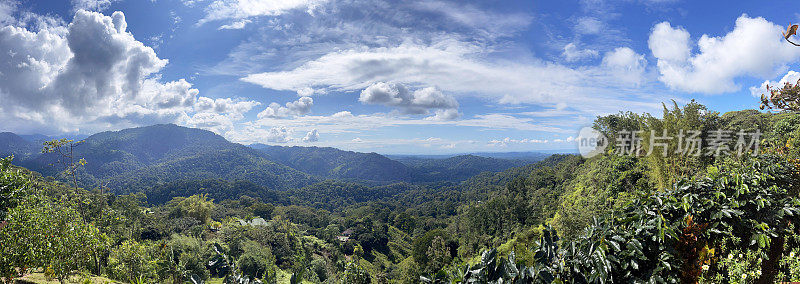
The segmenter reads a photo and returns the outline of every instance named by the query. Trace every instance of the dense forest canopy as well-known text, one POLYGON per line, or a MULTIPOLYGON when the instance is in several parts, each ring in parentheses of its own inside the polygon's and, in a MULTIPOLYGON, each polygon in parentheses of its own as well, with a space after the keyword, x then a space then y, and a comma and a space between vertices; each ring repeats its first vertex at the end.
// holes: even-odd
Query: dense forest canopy
MULTIPOLYGON (((98 134, 75 146, 65 167, 43 165, 60 157, 35 154, 31 145, 8 134, 2 144, 14 156, 0 160, 0 275, 4 281, 40 274, 63 281, 101 277, 132 283, 246 281, 308 283, 503 283, 669 282, 694 283, 800 281, 800 232, 796 226, 800 220, 800 115, 792 112, 768 113, 749 110, 721 114, 694 102, 682 106, 665 104, 662 115, 622 113, 596 118, 593 128, 611 140, 603 154, 591 158, 557 154, 535 163, 471 156, 398 162, 385 157, 326 148, 250 148, 228 142, 209 133, 167 125, 98 134), (380 181, 380 173, 347 174, 365 166, 395 175, 380 181), (678 140, 663 140, 683 132, 697 133, 678 140), (489 170, 481 172, 464 165, 476 165, 489 170), (75 187, 70 170, 81 180, 75 187), (24 167, 40 169, 43 176, 24 167), (152 130, 160 135, 139 135, 152 130)), ((68 139, 50 147, 71 145, 68 139)))

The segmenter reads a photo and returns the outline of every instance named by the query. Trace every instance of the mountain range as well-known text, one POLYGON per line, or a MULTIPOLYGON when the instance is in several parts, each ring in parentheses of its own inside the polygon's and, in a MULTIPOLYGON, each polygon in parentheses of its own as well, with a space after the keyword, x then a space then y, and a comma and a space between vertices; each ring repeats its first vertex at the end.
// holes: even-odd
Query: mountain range
MULTIPOLYGON (((154 187, 169 187, 179 181, 202 180, 247 181, 259 187, 280 191, 305 187, 326 180, 356 181, 369 183, 461 181, 483 172, 498 172, 531 163, 533 160, 503 159, 470 155, 462 155, 444 158, 404 157, 391 158, 375 153, 365 153, 346 151, 328 147, 290 147, 256 144, 247 146, 231 142, 213 132, 169 124, 164 124, 114 131, 101 132, 87 137, 74 148, 74 156, 84 158, 88 163, 78 172, 84 185, 104 185, 120 193, 135 192, 154 187)), ((43 135, 31 135, 23 136, 7 132, 0 134, 0 156, 15 155, 15 163, 48 176, 58 176, 61 171, 57 166, 59 157, 52 153, 41 154, 42 141, 51 138, 43 135)), ((542 159, 547 155, 541 154, 542 159)))

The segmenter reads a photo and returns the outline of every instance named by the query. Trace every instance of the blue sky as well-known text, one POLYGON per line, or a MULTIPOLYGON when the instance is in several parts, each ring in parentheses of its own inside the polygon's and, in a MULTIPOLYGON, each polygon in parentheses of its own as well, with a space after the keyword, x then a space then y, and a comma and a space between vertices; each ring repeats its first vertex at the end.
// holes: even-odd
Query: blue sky
POLYGON ((97 132, 158 123, 172 123, 211 130, 235 142, 283 145, 324 146, 392 154, 429 154, 489 151, 528 151, 576 148, 571 139, 597 116, 622 111, 660 113, 660 102, 686 103, 693 98, 719 112, 755 108, 764 83, 800 79, 797 69, 800 51, 782 40, 780 33, 787 24, 800 21, 797 2, 640 0, 534 1, 465 1, 425 0, 406 1, 320 0, 142 0, 0 1, 0 57, 0 121, 0 131, 54 135, 97 132))

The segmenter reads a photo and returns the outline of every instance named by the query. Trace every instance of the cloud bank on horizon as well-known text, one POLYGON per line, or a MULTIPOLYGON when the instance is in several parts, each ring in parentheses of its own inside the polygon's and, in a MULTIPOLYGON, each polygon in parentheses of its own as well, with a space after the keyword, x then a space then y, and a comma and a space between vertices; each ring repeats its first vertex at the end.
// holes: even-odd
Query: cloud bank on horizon
POLYGON ((338 0, 189 0, 177 1, 73 0, 58 4, 11 0, 0 0, 0 51, 0 86, 0 131, 49 134, 86 133, 159 123, 172 123, 211 130, 235 142, 289 145, 316 145, 388 153, 427 153, 484 151, 524 151, 573 148, 571 142, 577 130, 598 115, 627 111, 659 113, 662 102, 674 100, 680 103, 695 98, 719 111, 754 108, 766 85, 796 79, 800 50, 782 41, 780 21, 797 20, 797 16, 779 13, 792 2, 776 1, 774 9, 760 10, 762 14, 749 14, 749 3, 712 16, 715 24, 693 18, 705 8, 687 1, 623 1, 587 0, 564 4, 510 2, 499 5, 477 1, 468 4, 442 0, 388 1, 338 0))

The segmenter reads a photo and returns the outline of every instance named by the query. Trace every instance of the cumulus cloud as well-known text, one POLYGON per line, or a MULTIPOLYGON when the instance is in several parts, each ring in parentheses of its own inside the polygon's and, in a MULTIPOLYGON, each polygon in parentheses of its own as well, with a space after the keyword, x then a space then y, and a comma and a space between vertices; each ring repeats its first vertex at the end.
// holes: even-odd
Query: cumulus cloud
POLYGON ((800 55, 794 47, 785 43, 781 37, 781 27, 760 17, 752 18, 743 14, 737 19, 733 30, 723 36, 714 37, 703 34, 697 42, 698 53, 693 53, 689 34, 685 29, 673 26, 668 22, 658 23, 652 30, 648 43, 653 55, 658 59, 657 63, 661 81, 671 88, 688 92, 713 94, 737 91, 742 88, 733 80, 740 77, 751 76, 762 78, 770 78, 786 70, 787 64, 800 60, 800 55))
POLYGON ((306 136, 301 140, 304 142, 317 142, 319 139, 319 134, 317 130, 318 129, 314 129, 310 131, 306 134, 306 136))
POLYGON ((313 105, 313 99, 309 97, 300 97, 297 101, 285 103, 285 107, 281 106, 277 103, 273 102, 263 111, 258 114, 259 119, 268 117, 271 118, 286 118, 292 116, 299 116, 304 115, 309 113, 311 108, 313 105))
POLYGON ((425 120, 436 120, 440 121, 453 120, 458 118, 461 116, 457 109, 438 109, 433 116, 427 117, 426 116, 425 120))
POLYGON ((223 98, 213 99, 205 97, 200 97, 195 104, 195 110, 198 112, 206 112, 227 113, 239 115, 242 115, 250 110, 254 107, 260 105, 258 102, 239 99, 223 98))
POLYGON ((350 118, 355 116, 349 111, 341 111, 331 115, 332 118, 337 119, 350 118))
POLYGON ((209 5, 206 9, 206 14, 204 18, 200 20, 199 25, 210 21, 227 20, 235 20, 243 26, 246 24, 242 20, 252 17, 261 16, 275 16, 280 15, 295 9, 306 9, 310 12, 318 5, 328 0, 249 0, 245 1, 239 0, 216 0, 209 5))
POLYGON ((570 43, 565 46, 562 54, 568 62, 574 62, 597 57, 599 55, 598 51, 590 49, 579 49, 575 43, 570 43))
POLYGON ((639 54, 627 47, 620 47, 606 53, 602 61, 602 65, 610 70, 616 77, 622 81, 637 85, 642 82, 647 62, 646 61, 644 55, 639 54))
POLYGON ((438 89, 434 87, 427 87, 411 92, 406 87, 401 84, 396 84, 379 82, 368 87, 360 93, 359 102, 370 104, 379 104, 399 108, 403 113, 412 114, 426 114, 432 109, 443 111, 448 109, 457 114, 458 103, 452 96, 446 95, 438 89))
MULTIPOLYGON (((212 112, 229 119, 241 118, 243 113, 259 103, 250 101, 215 101, 209 98, 199 97, 199 91, 183 79, 164 83, 160 81, 160 70, 166 66, 167 60, 158 58, 153 49, 136 40, 127 30, 127 23, 123 13, 115 12, 110 16, 79 10, 69 25, 58 25, 53 21, 34 30, 12 25, 0 28, 0 49, 8 51, 0 54, 0 99, 4 106, 0 118, 7 122, 6 127, 34 130, 46 132, 68 132, 86 130, 92 131, 112 127, 123 127, 160 122, 173 122, 188 123, 195 114, 212 112)), ((212 120, 209 115, 204 115, 206 123, 212 120)))
POLYGON ((681 28, 673 28, 669 22, 663 22, 654 26, 648 41, 649 47, 654 56, 655 57, 666 62, 677 62, 684 61, 689 58, 691 54, 690 39, 690 34, 685 30, 681 28))
POLYGON ((14 23, 15 19, 13 15, 16 11, 18 7, 19 3, 15 1, 0 1, 0 25, 4 25, 14 23))
POLYGON ((207 129, 220 134, 226 134, 235 130, 236 126, 234 123, 243 119, 245 114, 261 103, 242 99, 221 98, 213 99, 205 97, 199 97, 195 103, 194 108, 195 113, 183 121, 184 125, 207 129))
POLYGON ((292 141, 293 130, 285 127, 273 127, 269 129, 266 137, 268 142, 279 143, 287 143, 292 141))

